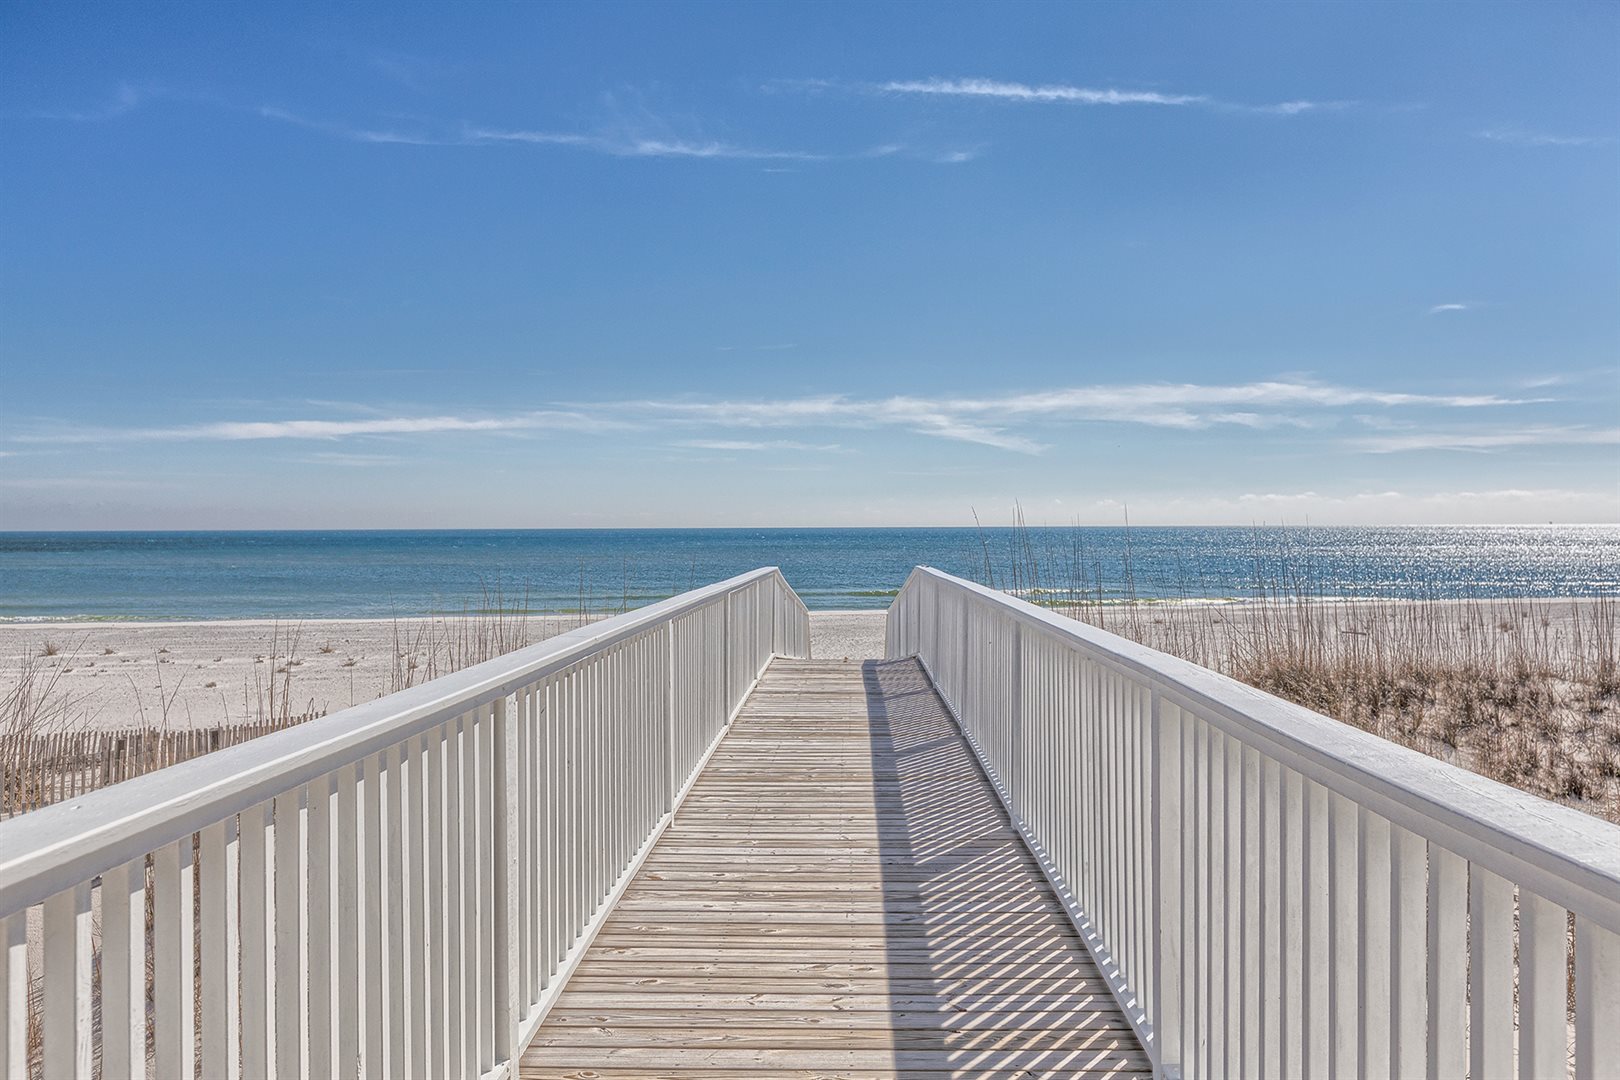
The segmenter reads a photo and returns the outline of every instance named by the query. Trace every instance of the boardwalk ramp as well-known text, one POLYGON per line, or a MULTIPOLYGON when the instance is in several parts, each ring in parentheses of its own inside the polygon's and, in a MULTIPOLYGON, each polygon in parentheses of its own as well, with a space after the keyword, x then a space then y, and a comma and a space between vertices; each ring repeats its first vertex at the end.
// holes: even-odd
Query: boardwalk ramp
POLYGON ((1127 1022, 921 667, 913 660, 844 663, 777 658, 767 670, 658 843, 594 941, 521 1060, 522 1077, 771 1076, 1101 1076, 1152 1072, 1127 1022))

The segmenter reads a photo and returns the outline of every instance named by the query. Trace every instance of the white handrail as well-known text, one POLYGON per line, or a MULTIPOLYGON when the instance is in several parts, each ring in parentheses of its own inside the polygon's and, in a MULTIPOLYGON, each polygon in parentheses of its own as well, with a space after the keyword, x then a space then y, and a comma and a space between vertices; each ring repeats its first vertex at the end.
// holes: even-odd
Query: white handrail
POLYGON ((808 613, 775 568, 765 568, 573 631, 414 688, 0 823, 0 1079, 26 1077, 30 989, 42 985, 44 1075, 191 1077, 313 1077, 503 1075, 771 657, 809 655, 808 613), (37 968, 29 969, 30 909, 42 941, 37 968), (193 956, 193 908, 200 913, 201 956, 193 956), (101 1003, 90 1000, 99 959, 101 1003))
POLYGON ((1573 1032, 1576 1076, 1596 1076, 1620 1060, 1620 827, 1427 757, 1202 668, 931 568, 917 568, 889 610, 887 653, 921 658, 1061 894, 1161 1074, 1191 1076, 1565 1076, 1569 1066, 1565 971, 1572 947, 1576 977, 1573 1032))

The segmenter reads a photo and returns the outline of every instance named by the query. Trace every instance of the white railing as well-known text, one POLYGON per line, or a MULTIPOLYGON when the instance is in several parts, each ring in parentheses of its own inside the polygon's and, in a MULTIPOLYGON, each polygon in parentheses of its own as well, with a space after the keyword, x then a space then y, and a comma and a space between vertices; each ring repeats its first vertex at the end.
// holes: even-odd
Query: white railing
POLYGON ((397 694, 0 823, 0 1078, 29 1076, 29 995, 35 992, 45 1077, 285 1078, 506 1076, 610 908, 772 655, 808 655, 808 614, 776 569, 766 568, 591 625, 397 694))
POLYGON ((1620 1076, 1620 828, 1364 733, 1202 668, 936 570, 917 568, 888 612, 887 654, 920 657, 1046 870, 1162 1076, 1546 1078, 1620 1076), (1571 951, 1574 971, 1573 1017, 1565 1012, 1571 951))

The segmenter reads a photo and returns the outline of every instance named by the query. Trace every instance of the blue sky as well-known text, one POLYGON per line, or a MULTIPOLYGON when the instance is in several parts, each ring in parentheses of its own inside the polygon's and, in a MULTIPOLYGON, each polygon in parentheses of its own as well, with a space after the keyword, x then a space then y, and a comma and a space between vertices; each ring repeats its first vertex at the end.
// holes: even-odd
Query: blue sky
POLYGON ((1620 7, 1606 4, 1071 5, 101 6, 9 3, 0 20, 0 528, 129 528, 952 524, 1004 519, 1016 498, 1035 522, 1163 523, 1620 521, 1620 7))

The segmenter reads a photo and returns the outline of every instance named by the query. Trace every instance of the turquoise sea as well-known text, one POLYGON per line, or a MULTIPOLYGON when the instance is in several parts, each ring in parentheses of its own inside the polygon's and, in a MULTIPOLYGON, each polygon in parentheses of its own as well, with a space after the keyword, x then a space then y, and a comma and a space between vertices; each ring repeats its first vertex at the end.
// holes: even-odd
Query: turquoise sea
POLYGON ((1620 596, 1620 525, 1529 527, 1032 528, 1026 531, 969 528, 0 533, 0 619, 172 619, 378 617, 526 606, 530 611, 607 611, 636 606, 761 565, 777 565, 812 609, 885 608, 913 565, 925 563, 1004 587, 1079 589, 1102 599, 1250 598, 1261 590, 1338 597, 1620 596))

